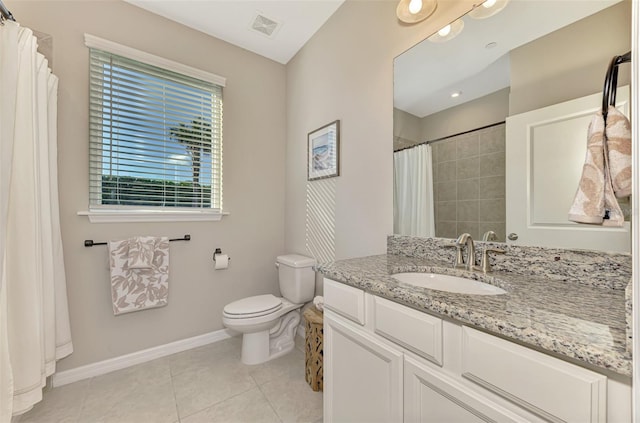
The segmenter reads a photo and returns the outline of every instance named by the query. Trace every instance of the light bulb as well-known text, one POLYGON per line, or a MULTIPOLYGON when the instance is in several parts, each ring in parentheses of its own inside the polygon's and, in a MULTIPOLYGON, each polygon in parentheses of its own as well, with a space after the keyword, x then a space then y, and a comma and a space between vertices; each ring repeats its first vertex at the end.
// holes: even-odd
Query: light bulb
POLYGON ((451 29, 451 25, 449 24, 438 31, 438 35, 442 36, 440 37, 444 37, 446 36, 450 33, 451 29))
POLYGON ((423 21, 424 20, 433 14, 437 6, 437 0, 400 0, 397 5, 396 10, 396 14, 399 20, 405 23, 412 24, 423 21))
POLYGON ((454 21, 442 28, 438 31, 428 38, 429 41, 437 43, 441 42, 445 42, 450 40, 454 38, 461 33, 464 27, 464 23, 462 19, 457 19, 459 20, 454 21))
POLYGON ((483 7, 488 9, 489 8, 493 7, 496 3, 496 0, 486 0, 482 5, 483 7))
POLYGON ((415 14, 419 13, 422 9, 423 5, 421 0, 411 0, 409 4, 409 11, 411 14, 415 14))

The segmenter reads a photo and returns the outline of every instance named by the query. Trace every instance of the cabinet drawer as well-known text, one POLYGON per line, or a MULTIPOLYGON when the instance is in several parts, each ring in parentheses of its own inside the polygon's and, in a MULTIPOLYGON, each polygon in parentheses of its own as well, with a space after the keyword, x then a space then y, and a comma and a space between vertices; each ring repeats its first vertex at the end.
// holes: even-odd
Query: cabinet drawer
POLYGON ((404 364, 404 422, 450 422, 483 423, 491 422, 500 423, 526 423, 530 421, 489 400, 485 397, 466 386, 459 380, 450 377, 444 372, 427 367, 418 361, 406 356, 404 364))
POLYGON ((438 318, 379 297, 374 297, 375 310, 374 329, 376 333, 397 343, 431 361, 441 366, 443 353, 442 340, 442 320, 438 318))
POLYGON ((364 291, 329 279, 325 278, 323 287, 324 295, 324 305, 331 310, 345 317, 362 325, 365 323, 364 306, 364 291))
POLYGON ((463 327, 462 356, 462 376, 553 422, 606 422, 606 377, 588 370, 473 329, 463 327))

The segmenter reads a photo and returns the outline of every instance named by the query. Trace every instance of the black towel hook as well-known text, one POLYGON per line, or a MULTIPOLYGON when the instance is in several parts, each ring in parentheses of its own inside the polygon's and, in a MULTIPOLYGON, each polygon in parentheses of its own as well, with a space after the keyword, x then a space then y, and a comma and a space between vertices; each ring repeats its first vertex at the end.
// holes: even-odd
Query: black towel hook
POLYGON ((615 106, 618 74, 618 65, 632 61, 631 60, 631 53, 630 51, 625 54, 613 57, 608 68, 604 83, 602 105, 602 114, 605 120, 607 115, 609 105, 615 106))

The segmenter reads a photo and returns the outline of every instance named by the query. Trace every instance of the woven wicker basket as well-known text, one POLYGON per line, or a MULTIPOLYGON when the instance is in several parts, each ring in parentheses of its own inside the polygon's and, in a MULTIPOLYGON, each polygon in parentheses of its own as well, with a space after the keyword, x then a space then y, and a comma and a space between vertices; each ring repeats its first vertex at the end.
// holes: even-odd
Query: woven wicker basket
POLYGON ((314 307, 309 307, 303 314, 306 321, 306 329, 305 352, 306 356, 305 365, 305 378, 313 391, 323 391, 323 314, 314 307))

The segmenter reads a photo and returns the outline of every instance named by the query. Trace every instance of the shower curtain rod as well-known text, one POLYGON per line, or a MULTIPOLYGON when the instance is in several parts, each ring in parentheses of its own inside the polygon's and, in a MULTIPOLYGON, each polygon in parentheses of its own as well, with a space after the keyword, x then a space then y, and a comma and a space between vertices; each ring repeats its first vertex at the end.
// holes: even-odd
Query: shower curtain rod
POLYGON ((15 21, 15 19, 11 12, 9 11, 2 1, 3 0, 0 0, 0 13, 3 21, 4 20, 8 20, 15 21))
POLYGON ((487 125, 473 129, 458 133, 439 138, 431 140, 423 141, 419 143, 393 151, 395 153, 417 147, 421 145, 430 144, 449 139, 458 136, 463 135, 474 132, 480 130, 486 129, 503 124, 507 121, 502 121, 487 125))

